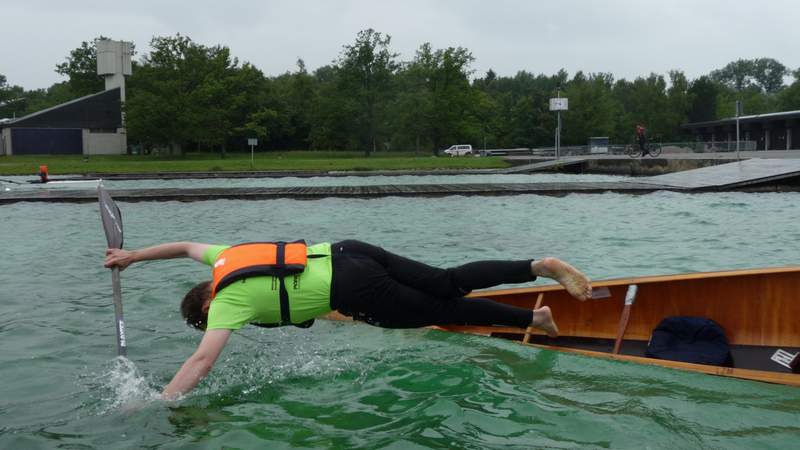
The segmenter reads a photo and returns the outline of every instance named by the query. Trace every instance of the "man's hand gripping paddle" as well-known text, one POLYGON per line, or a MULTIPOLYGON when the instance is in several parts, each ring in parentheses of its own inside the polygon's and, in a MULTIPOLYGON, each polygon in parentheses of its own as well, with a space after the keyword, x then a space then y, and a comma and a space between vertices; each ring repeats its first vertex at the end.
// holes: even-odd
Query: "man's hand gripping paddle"
MULTIPOLYGON (((123 244, 123 233, 121 213, 114 201, 101 184, 98 187, 98 194, 101 218, 107 241, 108 248, 114 248, 121 249, 123 244)), ((113 297, 115 313, 117 338, 117 348, 119 356, 126 356, 127 351, 124 324, 119 268, 114 266, 112 269, 112 277, 113 297)))

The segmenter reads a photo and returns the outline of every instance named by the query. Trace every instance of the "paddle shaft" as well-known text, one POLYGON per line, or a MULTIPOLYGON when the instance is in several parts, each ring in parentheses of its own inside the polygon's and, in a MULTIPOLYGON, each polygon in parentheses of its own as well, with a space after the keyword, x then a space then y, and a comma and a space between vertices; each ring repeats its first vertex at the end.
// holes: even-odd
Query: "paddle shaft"
POLYGON ((636 300, 636 295, 639 291, 639 286, 633 284, 628 287, 628 292, 625 293, 625 305, 622 309, 622 313, 619 318, 619 327, 617 327, 617 339, 614 343, 614 348, 613 353, 618 356, 619 353, 619 349, 622 345, 622 339, 625 335, 625 332, 628 328, 628 321, 631 317, 631 307, 636 300))
POLYGON ((615 343, 613 350, 613 354, 619 354, 620 349, 623 338, 629 321, 631 308, 632 305, 626 304, 623 309, 620 319, 617 335, 615 343))
POLYGON ((117 337, 117 348, 119 356, 127 356, 127 348, 126 343, 122 301, 120 277, 120 273, 119 268, 115 267, 112 270, 112 276, 113 298, 115 314, 115 322, 117 337))
MULTIPOLYGON (((121 212, 111 197, 101 184, 98 187, 98 195, 102 225, 106 236, 108 248, 112 248, 121 249, 123 244, 123 233, 121 212)), ((120 276, 120 271, 118 267, 112 267, 112 279, 113 299, 115 314, 115 324, 117 339, 117 350, 119 356, 126 356, 127 350, 123 313, 120 276)))

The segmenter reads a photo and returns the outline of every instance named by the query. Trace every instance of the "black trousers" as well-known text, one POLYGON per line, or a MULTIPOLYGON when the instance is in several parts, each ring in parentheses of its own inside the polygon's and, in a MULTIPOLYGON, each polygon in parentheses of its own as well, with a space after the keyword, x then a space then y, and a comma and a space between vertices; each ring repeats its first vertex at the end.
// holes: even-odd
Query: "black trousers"
POLYGON ((355 240, 348 240, 332 244, 332 256, 333 274, 331 291, 331 308, 355 319, 386 328, 412 328, 434 325, 460 324, 465 325, 503 325, 523 328, 529 326, 532 320, 531 310, 498 303, 488 299, 463 297, 474 289, 487 288, 501 284, 527 282, 537 279, 531 273, 531 260, 511 261, 479 261, 448 269, 437 268, 393 254, 379 247, 355 240))

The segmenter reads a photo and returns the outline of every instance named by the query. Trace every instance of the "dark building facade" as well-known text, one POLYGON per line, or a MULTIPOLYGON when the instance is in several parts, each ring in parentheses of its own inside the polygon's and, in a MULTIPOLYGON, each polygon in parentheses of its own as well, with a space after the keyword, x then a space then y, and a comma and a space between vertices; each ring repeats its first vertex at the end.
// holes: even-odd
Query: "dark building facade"
POLYGON ((120 88, 116 88, 87 96, 10 121, 0 124, 0 154, 12 155, 39 154, 116 154, 125 153, 126 142, 122 120, 120 88))
MULTIPOLYGON (((754 143, 756 150, 783 150, 800 149, 800 110, 765 114, 744 116, 739 117, 740 133, 740 140, 754 143)), ((736 118, 727 118, 722 120, 684 124, 683 128, 689 131, 700 141, 711 143, 736 141, 736 118)))

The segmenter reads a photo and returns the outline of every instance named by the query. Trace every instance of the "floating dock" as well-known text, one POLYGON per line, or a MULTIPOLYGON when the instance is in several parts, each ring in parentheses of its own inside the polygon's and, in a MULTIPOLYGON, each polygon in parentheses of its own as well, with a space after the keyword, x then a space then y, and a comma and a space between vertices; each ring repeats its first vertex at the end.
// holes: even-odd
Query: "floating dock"
POLYGON ((517 174, 532 173, 540 171, 551 171, 565 167, 581 165, 590 159, 587 158, 571 157, 560 158, 562 159, 543 161, 514 166, 506 169, 496 169, 494 173, 507 174, 517 174))
MULTIPOLYGON (((315 199, 332 197, 347 198, 375 198, 395 196, 402 197, 438 197, 459 195, 466 196, 489 196, 531 194, 555 196, 561 196, 573 193, 595 193, 614 192, 636 194, 642 194, 660 190, 684 190, 680 188, 625 182, 605 182, 589 183, 576 183, 440 184, 340 186, 249 188, 133 189, 108 189, 115 200, 132 202, 147 201, 198 201, 222 199, 234 199, 257 200, 282 198, 297 199, 315 199)), ((0 195, 0 204, 23 202, 97 202, 97 194, 95 190, 42 190, 35 192, 7 192, 0 195)))
MULTIPOLYGON (((329 197, 350 198, 408 197, 479 196, 495 196, 528 194, 554 196, 606 193, 645 194, 657 191, 671 191, 688 193, 722 191, 800 191, 800 159, 753 159, 652 177, 645 177, 612 182, 528 183, 438 184, 337 186, 250 188, 132 189, 113 189, 109 191, 116 200, 132 202, 149 201, 200 201, 222 199, 234 199, 257 200, 282 198, 295 199, 316 199, 329 197)), ((68 202, 77 203, 98 201, 95 189, 71 190, 49 190, 40 188, 36 190, 10 191, 0 192, 0 204, 23 202, 68 202)))
POLYGON ((126 181, 149 180, 200 179, 221 179, 260 178, 304 178, 327 177, 335 178, 342 177, 400 176, 441 176, 501 174, 504 169, 435 169, 431 170, 357 170, 335 171, 223 171, 197 172, 165 172, 131 173, 94 173, 90 172, 83 176, 58 177, 53 179, 68 181, 76 181, 97 178, 101 178, 105 180, 126 181))
POLYGON ((755 158, 741 161, 650 177, 640 177, 635 180, 640 183, 650 183, 661 186, 669 186, 694 190, 732 190, 749 186, 771 183, 778 183, 785 180, 800 178, 800 159, 763 159, 755 158))

